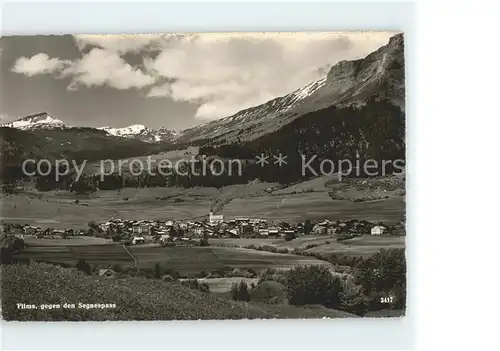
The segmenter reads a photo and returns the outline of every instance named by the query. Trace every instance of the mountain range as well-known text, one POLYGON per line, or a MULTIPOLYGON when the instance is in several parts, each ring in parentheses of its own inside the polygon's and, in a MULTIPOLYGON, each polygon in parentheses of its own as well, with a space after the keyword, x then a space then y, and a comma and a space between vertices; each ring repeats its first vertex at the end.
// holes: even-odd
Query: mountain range
MULTIPOLYGON (((143 125, 137 124, 121 128, 104 127, 96 128, 95 129, 104 131, 106 133, 111 136, 133 139, 137 139, 146 142, 160 142, 173 141, 177 138, 178 132, 164 128, 157 130, 147 128, 143 125)), ((9 127, 27 131, 48 130, 52 130, 56 129, 61 130, 65 130, 73 128, 84 128, 82 127, 75 127, 65 124, 62 120, 52 117, 46 112, 30 115, 8 123, 3 124, 2 127, 9 127)))
MULTIPOLYGON (((388 43, 364 58, 351 61, 342 61, 332 66, 324 77, 288 94, 239 112, 234 115, 178 132, 163 128, 156 130, 139 124, 121 128, 106 127, 96 128, 70 126, 45 112, 25 117, 1 126, 3 138, 2 143, 14 155, 18 148, 28 153, 31 144, 36 146, 37 154, 52 153, 54 157, 70 155, 78 159, 89 155, 103 159, 151 153, 188 145, 199 146, 202 153, 227 157, 252 158, 261 153, 286 152, 290 159, 301 154, 312 154, 335 159, 356 157, 380 159, 405 158, 405 67, 403 34, 398 34, 390 38, 388 43), (26 143, 23 138, 31 141, 26 143)), ((12 157, 15 161, 21 157, 12 157)))

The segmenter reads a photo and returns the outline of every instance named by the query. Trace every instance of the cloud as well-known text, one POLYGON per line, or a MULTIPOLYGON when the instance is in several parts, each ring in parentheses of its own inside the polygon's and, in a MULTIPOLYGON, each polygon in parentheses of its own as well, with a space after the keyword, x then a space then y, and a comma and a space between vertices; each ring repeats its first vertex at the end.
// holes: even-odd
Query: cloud
POLYGON ((143 51, 150 51, 159 50, 162 46, 167 44, 171 40, 185 36, 187 34, 174 34, 147 34, 125 35, 96 35, 92 34, 78 35, 74 35, 75 42, 80 51, 82 51, 89 47, 96 47, 117 52, 120 54, 131 53, 137 53, 143 51))
POLYGON ((71 63, 71 61, 63 60, 56 58, 50 58, 46 53, 40 53, 35 55, 30 58, 22 57, 18 58, 14 64, 11 70, 16 73, 23 74, 29 77, 37 75, 54 73, 62 70, 71 63))
POLYGON ((132 88, 142 88, 151 85, 155 82, 155 78, 146 74, 138 68, 134 68, 116 53, 111 51, 94 48, 79 60, 73 63, 66 69, 62 73, 63 76, 71 76, 73 80, 67 89, 74 90, 83 85, 87 87, 107 85, 120 90, 124 90, 132 88))
POLYGON ((203 34, 180 37, 168 42, 154 59, 146 59, 144 64, 148 72, 161 78, 168 78, 172 82, 150 88, 149 97, 167 97, 180 101, 187 101, 200 105, 195 116, 201 119, 215 119, 228 116, 242 110, 265 102, 275 97, 284 95, 324 76, 330 66, 338 61, 361 58, 385 44, 393 33, 384 32, 354 32, 352 33, 259 33, 203 34))
POLYGON ((109 35, 75 35, 75 43, 82 54, 82 59, 71 61, 50 58, 45 54, 38 54, 29 59, 22 57, 16 62, 13 71, 31 76, 38 74, 54 73, 57 78, 66 77, 72 78, 67 89, 74 90, 80 87, 109 86, 118 89, 146 89, 146 98, 165 98, 192 103, 198 105, 195 117, 201 119, 213 119, 222 118, 288 93, 324 76, 332 65, 339 61, 362 58, 385 44, 395 32, 341 32, 323 33, 308 32, 304 33, 223 33, 177 34, 109 35), (142 60, 142 65, 134 66, 125 60, 131 54, 142 60))
POLYGON ((22 57, 17 59, 12 69, 13 72, 26 75, 30 77, 43 74, 54 74, 56 78, 71 78, 71 82, 68 86, 68 90, 76 90, 81 86, 89 87, 106 85, 121 90, 135 88, 139 89, 154 83, 156 78, 145 73, 141 69, 133 67, 124 60, 117 52, 95 48, 83 55, 81 59, 75 60, 61 60, 57 58, 50 58, 46 53, 40 53, 35 55, 30 58, 22 57))

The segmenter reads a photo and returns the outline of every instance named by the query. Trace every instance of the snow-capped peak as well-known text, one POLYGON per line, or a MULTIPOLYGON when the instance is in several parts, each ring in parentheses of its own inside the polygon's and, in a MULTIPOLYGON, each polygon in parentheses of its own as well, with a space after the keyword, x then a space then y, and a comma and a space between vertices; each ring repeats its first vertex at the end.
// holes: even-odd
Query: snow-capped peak
POLYGON ((106 131, 108 134, 116 136, 131 136, 139 134, 146 130, 146 128, 144 125, 136 124, 135 125, 131 125, 126 127, 120 128, 103 127, 99 128, 98 129, 106 131))
POLYGON ((2 126, 26 130, 39 128, 46 129, 60 128, 67 127, 64 122, 58 119, 51 117, 48 113, 44 112, 24 117, 15 121, 3 124, 2 126))
POLYGON ((106 131, 110 135, 119 137, 130 138, 135 138, 147 142, 152 142, 171 141, 177 138, 177 133, 173 131, 167 129, 163 127, 158 130, 150 129, 144 126, 145 125, 136 124, 121 128, 102 127, 97 129, 106 131))

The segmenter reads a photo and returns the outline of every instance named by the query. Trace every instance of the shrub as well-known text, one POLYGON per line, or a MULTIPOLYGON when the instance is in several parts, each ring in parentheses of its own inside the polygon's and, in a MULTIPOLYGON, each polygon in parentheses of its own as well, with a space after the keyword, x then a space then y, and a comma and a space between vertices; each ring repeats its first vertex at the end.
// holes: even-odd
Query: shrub
POLYGON ((251 277, 256 277, 258 274, 256 270, 252 268, 249 268, 247 271, 253 276, 251 277))
POLYGON ((286 290, 285 285, 275 281, 262 281, 256 286, 252 283, 253 286, 250 292, 251 301, 264 303, 271 304, 280 304, 286 302, 286 290))
POLYGON ((209 246, 208 240, 204 238, 201 238, 199 241, 199 246, 200 246, 204 247, 209 246))
POLYGON ((293 233, 287 233, 285 236, 285 241, 290 241, 296 238, 296 235, 293 233))
POLYGON ((233 300, 240 301, 250 301, 250 296, 247 283, 242 280, 238 283, 233 283, 232 287, 231 288, 231 296, 233 300))
POLYGON ((183 280, 182 279, 181 284, 192 289, 198 290, 199 288, 199 284, 197 279, 186 279, 188 280, 183 280))
POLYGON ((169 274, 167 274, 162 277, 162 281, 167 282, 171 282, 175 281, 174 277, 173 277, 169 274))
POLYGON ((155 279, 160 279, 162 277, 163 273, 162 274, 162 269, 159 263, 156 263, 154 269, 153 275, 155 279))
POLYGON ((304 224, 304 226, 303 231, 305 235, 310 234, 310 233, 313 229, 314 225, 312 224, 311 220, 307 219, 304 224))
POLYGON ((359 315, 363 315, 367 312, 367 307, 365 302, 365 298, 362 286, 355 284, 353 280, 348 277, 341 280, 340 304, 338 308, 345 311, 359 315))
POLYGON ((209 285, 206 283, 201 283, 196 279, 188 279, 180 281, 181 284, 189 288, 200 291, 205 293, 209 293, 210 292, 209 285))
MULTIPOLYGON (((358 283, 362 285, 368 296, 375 297, 375 301, 381 293, 386 295, 393 294, 394 302, 390 307, 401 309, 405 308, 406 304, 406 261, 404 249, 383 249, 366 260, 357 261, 356 269, 357 273, 356 278, 358 283)), ((385 308, 388 307, 386 303, 385 308)))
POLYGON ((205 293, 209 293, 210 291, 209 285, 206 283, 200 283, 198 289, 200 291, 205 293))
POLYGON ((179 279, 180 275, 178 272, 172 269, 165 269, 163 273, 166 275, 169 275, 175 279, 173 280, 175 280, 179 279))
POLYGON ((84 272, 85 274, 90 275, 92 274, 92 268, 84 259, 80 259, 76 265, 76 268, 80 271, 84 272))
POLYGON ((118 264, 115 264, 111 265, 111 270, 112 268, 115 272, 119 273, 124 272, 124 268, 120 265, 118 264))
POLYGON ((286 276, 286 272, 282 271, 277 271, 276 269, 272 268, 267 268, 267 269, 261 272, 259 276, 259 283, 263 281, 273 281, 278 282, 285 285, 287 280, 286 276))
POLYGON ((199 272, 198 277, 201 278, 205 278, 210 274, 204 270, 203 270, 199 272))
POLYGON ((341 301, 340 293, 342 288, 340 278, 332 275, 328 268, 321 266, 296 266, 288 272, 286 284, 288 300, 290 304, 297 305, 317 304, 329 307, 339 306, 341 301))

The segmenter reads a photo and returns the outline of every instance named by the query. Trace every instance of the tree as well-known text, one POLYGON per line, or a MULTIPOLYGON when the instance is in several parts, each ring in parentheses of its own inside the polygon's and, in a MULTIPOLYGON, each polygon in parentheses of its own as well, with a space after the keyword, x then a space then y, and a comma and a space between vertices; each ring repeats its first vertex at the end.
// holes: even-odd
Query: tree
MULTIPOLYGON (((406 258, 404 249, 382 249, 378 252, 366 260, 360 262, 356 265, 357 273, 356 277, 358 283, 362 285, 366 294, 373 296, 378 296, 377 293, 383 293, 387 295, 392 295, 396 298, 392 307, 400 309, 406 307, 406 258)), ((376 303, 380 301, 373 301, 376 303)))
POLYGON ((11 195, 16 194, 18 193, 15 182, 14 184, 10 183, 12 184, 2 184, 0 185, 1 189, 1 192, 6 195, 11 195))
POLYGON ((162 277, 163 273, 161 267, 159 263, 156 263, 154 268, 154 272, 153 274, 155 279, 160 279, 162 277))
POLYGON ((93 179, 87 179, 83 178, 85 179, 74 180, 76 181, 70 186, 70 191, 74 192, 79 195, 86 195, 91 193, 97 191, 97 187, 92 180, 93 179))
POLYGON ((92 273, 92 268, 84 259, 80 259, 76 265, 76 268, 81 271, 88 275, 91 275, 92 273))
POLYGON ((200 246, 209 246, 208 237, 208 233, 205 231, 204 230, 203 237, 204 238, 200 239, 200 246))
POLYGON ((310 265, 311 266, 299 266, 295 267, 289 271, 286 278, 287 296, 290 304, 295 305, 299 305, 316 304, 323 305, 327 307, 334 307, 340 305, 341 299, 340 295, 341 291, 341 283, 340 278, 333 275, 327 267, 310 265))
POLYGON ((99 227, 95 221, 92 220, 88 222, 89 232, 90 235, 95 235, 102 232, 102 229, 99 227))
POLYGON ((231 295, 233 300, 240 301, 250 301, 250 296, 247 283, 243 280, 238 283, 233 283, 232 287, 231 288, 231 295))
POLYGON ((304 224, 304 234, 306 234, 306 235, 311 233, 314 227, 310 219, 307 219, 304 224))

